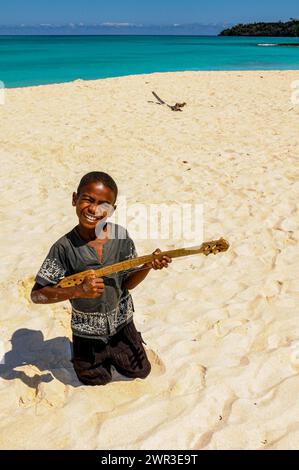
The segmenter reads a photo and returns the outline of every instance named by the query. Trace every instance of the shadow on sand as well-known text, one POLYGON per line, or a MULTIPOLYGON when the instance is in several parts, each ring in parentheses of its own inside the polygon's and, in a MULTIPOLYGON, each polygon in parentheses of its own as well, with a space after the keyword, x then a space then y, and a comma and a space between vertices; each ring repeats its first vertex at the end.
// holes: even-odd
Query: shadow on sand
MULTIPOLYGON (((43 382, 50 382, 55 379, 66 385, 77 387, 83 386, 77 377, 71 361, 72 355, 72 344, 67 337, 58 337, 48 340, 44 340, 43 333, 38 330, 33 330, 24 328, 14 332, 11 338, 11 350, 7 352, 1 360, 0 367, 0 377, 6 380, 20 379, 29 387, 36 389, 39 384, 43 382), (15 369, 27 366, 34 366, 41 372, 45 371, 47 373, 41 374, 27 375, 24 371, 15 369)), ((123 376, 116 371, 113 367, 111 369, 113 382, 126 381, 130 381, 134 380, 123 376)))
POLYGON ((41 331, 28 329, 19 329, 12 334, 11 343, 11 350, 7 352, 1 360, 0 369, 0 376, 6 380, 20 379, 28 386, 35 389, 40 382, 51 382, 55 378, 66 385, 71 385, 76 388, 81 385, 77 378, 71 362, 72 350, 72 344, 67 337, 59 337, 48 340, 45 340, 41 331), (15 369, 26 365, 36 366, 41 372, 46 371, 46 374, 36 374, 32 377, 27 375, 24 371, 15 369))

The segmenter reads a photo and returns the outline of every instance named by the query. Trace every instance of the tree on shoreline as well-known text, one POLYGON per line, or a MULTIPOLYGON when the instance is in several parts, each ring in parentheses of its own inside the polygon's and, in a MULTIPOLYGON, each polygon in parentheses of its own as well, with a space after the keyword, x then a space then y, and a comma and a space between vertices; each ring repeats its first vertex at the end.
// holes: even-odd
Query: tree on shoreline
POLYGON ((218 36, 275 36, 279 37, 280 36, 299 37, 299 19, 290 18, 290 20, 286 22, 281 22, 283 21, 269 23, 263 22, 258 22, 247 24, 238 24, 230 28, 223 30, 218 36))

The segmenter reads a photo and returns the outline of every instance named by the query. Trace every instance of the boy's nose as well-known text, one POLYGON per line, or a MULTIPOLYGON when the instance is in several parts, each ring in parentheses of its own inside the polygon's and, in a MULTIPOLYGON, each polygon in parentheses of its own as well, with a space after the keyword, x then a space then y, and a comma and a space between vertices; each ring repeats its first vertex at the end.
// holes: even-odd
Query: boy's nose
POLYGON ((95 204, 90 204, 89 208, 88 208, 90 213, 94 214, 95 215, 97 209, 97 205, 95 204))

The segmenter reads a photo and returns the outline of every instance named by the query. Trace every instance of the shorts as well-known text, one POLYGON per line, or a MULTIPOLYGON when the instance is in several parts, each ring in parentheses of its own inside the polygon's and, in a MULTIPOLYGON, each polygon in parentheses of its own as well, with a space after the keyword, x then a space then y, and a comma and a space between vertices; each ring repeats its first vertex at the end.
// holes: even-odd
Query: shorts
POLYGON ((86 385, 104 385, 112 381, 111 366, 114 366, 119 373, 129 378, 139 378, 143 379, 147 377, 151 370, 151 365, 147 357, 143 344, 144 342, 140 332, 138 332, 132 320, 114 335, 109 340, 107 344, 103 341, 99 339, 85 338, 73 335, 73 356, 72 360, 75 371, 79 380, 86 385))

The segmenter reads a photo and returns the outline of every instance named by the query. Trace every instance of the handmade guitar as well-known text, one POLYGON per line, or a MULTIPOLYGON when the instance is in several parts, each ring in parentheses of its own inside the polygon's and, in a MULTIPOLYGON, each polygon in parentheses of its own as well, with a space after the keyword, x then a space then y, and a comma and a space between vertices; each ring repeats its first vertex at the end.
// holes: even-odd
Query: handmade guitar
POLYGON ((161 252, 155 255, 151 254, 138 257, 110 265, 108 265, 102 268, 94 270, 87 270, 64 278, 57 283, 55 287, 65 288, 81 284, 86 276, 94 272, 99 277, 104 277, 117 272, 129 270, 131 269, 152 261, 155 259, 160 259, 164 256, 168 256, 174 258, 182 257, 201 253, 207 256, 212 253, 215 254, 226 251, 229 249, 229 244, 225 239, 221 238, 218 240, 201 243, 202 245, 193 247, 170 250, 161 252))

